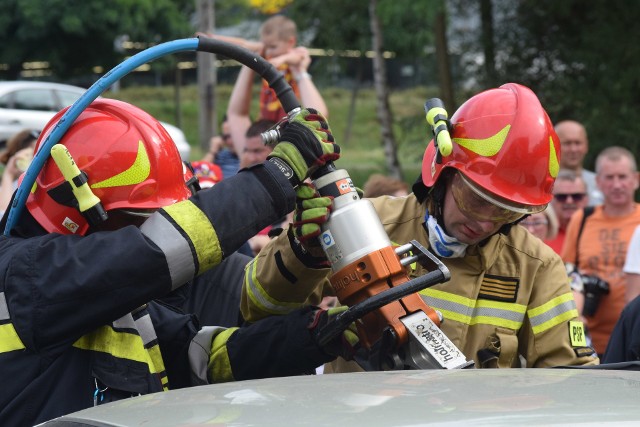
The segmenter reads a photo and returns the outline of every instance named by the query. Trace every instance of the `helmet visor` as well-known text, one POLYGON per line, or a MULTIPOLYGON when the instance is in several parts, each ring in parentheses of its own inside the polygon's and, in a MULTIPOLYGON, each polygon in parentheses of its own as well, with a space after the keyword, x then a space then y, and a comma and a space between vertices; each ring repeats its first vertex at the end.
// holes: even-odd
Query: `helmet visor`
POLYGON ((508 224, 517 221, 525 215, 538 212, 544 209, 547 205, 537 206, 530 206, 514 203, 484 191, 467 178, 457 170, 452 179, 451 190, 458 209, 466 216, 474 220, 508 224))

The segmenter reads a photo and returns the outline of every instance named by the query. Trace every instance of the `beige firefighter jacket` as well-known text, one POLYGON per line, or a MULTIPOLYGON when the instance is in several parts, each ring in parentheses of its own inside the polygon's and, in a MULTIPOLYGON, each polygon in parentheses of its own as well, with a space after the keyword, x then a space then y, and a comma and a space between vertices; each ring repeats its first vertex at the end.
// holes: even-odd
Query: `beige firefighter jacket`
MULTIPOLYGON (((476 367, 545 367, 568 365, 597 364, 598 360, 580 335, 583 331, 563 263, 557 254, 521 226, 514 226, 507 235, 499 234, 493 236, 482 246, 470 246, 463 258, 441 259, 451 272, 451 280, 420 292, 427 305, 441 312, 445 319, 440 328, 467 357, 476 362, 476 367)), ((241 307, 245 319, 253 322, 270 315, 284 314, 303 304, 318 304, 323 295, 333 294, 328 278, 332 270, 308 268, 295 256, 286 232, 270 242, 246 268, 241 307)), ((423 226, 425 209, 412 194, 401 198, 381 197, 371 200, 391 241, 400 245, 416 240, 429 248, 427 233, 423 226)), ((426 273, 418 264, 411 276, 416 277, 426 273)))

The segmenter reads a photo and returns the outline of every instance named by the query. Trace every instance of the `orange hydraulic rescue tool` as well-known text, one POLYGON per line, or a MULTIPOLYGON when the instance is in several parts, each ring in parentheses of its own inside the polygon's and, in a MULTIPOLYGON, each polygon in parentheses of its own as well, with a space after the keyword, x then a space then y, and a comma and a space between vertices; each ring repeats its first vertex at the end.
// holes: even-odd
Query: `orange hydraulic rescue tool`
MULTIPOLYGON (((354 320, 359 319, 356 323, 361 342, 368 352, 369 369, 444 368, 448 369, 473 367, 473 361, 467 361, 464 355, 440 330, 441 315, 425 303, 416 291, 450 280, 450 272, 437 258, 415 240, 410 243, 394 249, 370 201, 360 198, 346 170, 334 170, 331 165, 313 176, 313 182, 321 195, 334 197, 333 209, 329 219, 323 226, 319 239, 334 271, 329 280, 340 302, 350 308, 339 316, 336 323, 319 332, 322 339, 327 341, 354 320), (418 261, 430 272, 421 277, 410 279, 406 266, 418 261)), ((450 154, 451 148, 446 111, 438 98, 426 102, 427 120, 434 130, 434 141, 444 155, 450 154)))
POLYGON ((391 369, 460 368, 473 366, 439 328, 441 320, 440 314, 426 304, 416 292, 429 286, 449 280, 451 275, 445 265, 419 243, 415 241, 394 249, 370 201, 360 198, 346 170, 332 170, 313 181, 320 194, 333 196, 333 210, 319 238, 332 267, 333 273, 329 280, 340 302, 350 308, 338 316, 335 322, 320 332, 320 342, 327 342, 356 320, 360 340, 367 352, 367 362, 356 359, 367 370, 391 369), (430 272, 423 276, 410 279, 406 266, 418 261, 430 272))

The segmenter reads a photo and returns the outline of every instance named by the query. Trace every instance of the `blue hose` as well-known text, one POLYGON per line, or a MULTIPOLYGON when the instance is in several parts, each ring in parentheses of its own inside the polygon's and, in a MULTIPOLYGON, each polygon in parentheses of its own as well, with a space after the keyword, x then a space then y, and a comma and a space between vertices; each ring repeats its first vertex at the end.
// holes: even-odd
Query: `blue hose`
POLYGON ((26 203, 29 193, 46 161, 49 157, 51 148, 61 139, 76 119, 86 108, 92 102, 114 83, 140 66, 166 55, 183 51, 196 51, 199 43, 198 38, 191 38, 167 42, 147 49, 135 55, 116 66, 92 85, 62 116, 52 131, 41 145, 32 162, 27 170, 8 213, 4 235, 9 236, 11 231, 18 221, 26 203))

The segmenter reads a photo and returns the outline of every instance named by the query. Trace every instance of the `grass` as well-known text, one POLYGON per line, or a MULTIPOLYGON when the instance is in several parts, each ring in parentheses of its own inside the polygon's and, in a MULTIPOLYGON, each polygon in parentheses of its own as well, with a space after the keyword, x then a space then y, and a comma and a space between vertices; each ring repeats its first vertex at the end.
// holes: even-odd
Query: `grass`
MULTIPOLYGON (((329 122, 333 133, 342 149, 342 156, 336 165, 348 170, 357 186, 362 186, 372 172, 387 173, 379 123, 376 112, 376 94, 372 88, 359 89, 356 100, 353 120, 349 139, 345 135, 347 127, 352 95, 350 90, 332 87, 320 89, 330 112, 329 122)), ((398 145, 398 156, 405 181, 411 185, 419 172, 423 153, 430 138, 430 130, 425 122, 423 106, 426 99, 437 95, 436 90, 421 87, 390 92, 390 102, 394 125, 393 132, 398 145)), ((121 89, 118 93, 107 92, 103 96, 116 98, 135 104, 158 119, 177 125, 175 90, 173 86, 162 87, 133 87, 121 89)), ((203 152, 198 142, 198 98, 196 85, 182 86, 180 95, 181 109, 181 121, 180 125, 192 147, 192 160, 200 158, 203 152)), ((215 88, 215 99, 218 117, 221 117, 226 109, 231 89, 231 85, 220 85, 215 88)), ((257 101, 252 105, 252 112, 257 112, 257 101)), ((255 87, 257 99, 258 84, 255 87)))

